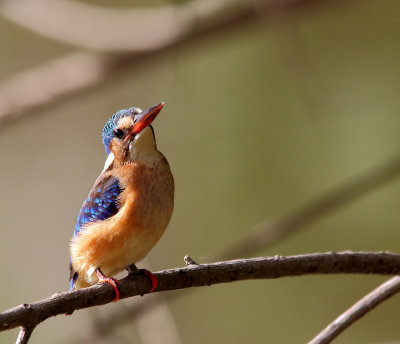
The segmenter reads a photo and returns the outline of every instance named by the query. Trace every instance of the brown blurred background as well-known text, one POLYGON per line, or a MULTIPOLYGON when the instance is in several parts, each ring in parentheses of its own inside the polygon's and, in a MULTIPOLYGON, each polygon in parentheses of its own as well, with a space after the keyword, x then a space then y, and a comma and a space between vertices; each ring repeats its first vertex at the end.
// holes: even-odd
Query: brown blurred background
MULTIPOLYGON (((5 119, 0 130, 0 211, 2 222, 2 237, 0 241, 1 311, 22 303, 41 299, 68 288, 68 245, 79 209, 93 182, 102 169, 106 157, 99 134, 108 117, 119 109, 134 106, 144 108, 162 101, 167 103, 154 125, 159 148, 168 158, 176 180, 176 208, 167 232, 142 265, 155 271, 183 265, 183 255, 188 254, 197 262, 210 262, 212 257, 242 238, 258 223, 293 210, 399 155, 400 107, 400 4, 397 0, 339 1, 307 1, 304 6, 284 6, 259 12, 250 20, 246 19, 187 38, 167 49, 150 52, 131 63, 129 59, 92 86, 32 107, 28 105, 14 112, 20 101, 48 92, 40 81, 18 88, 17 96, 7 105, 15 78, 77 51, 80 47, 34 33, 1 15, 8 2, 0 3, 0 114, 5 119)), ((277 280, 249 281, 176 292, 181 295, 167 302, 168 308, 163 314, 174 336, 161 338, 163 343, 304 343, 358 299, 387 278, 383 277, 346 275, 286 278, 277 280)), ((268 248, 250 255, 279 255, 346 250, 400 250, 400 180, 394 179, 268 248)), ((76 343, 91 331, 93 322, 137 302, 137 297, 117 303, 47 320, 35 330, 30 343, 76 343)), ((394 297, 344 332, 334 343, 381 343, 400 340, 398 321, 400 301, 394 297)), ((130 321, 99 343, 154 343, 141 337, 141 325, 130 321)), ((121 10, 144 6, 188 5, 184 2, 118 1, 86 1, 109 10, 121 10)), ((156 316, 148 318, 144 325, 154 333, 161 324, 156 316)), ((15 341, 17 330, 0 333, 0 343, 15 341)), ((54 13, 55 18, 63 18, 62 13, 54 13)))

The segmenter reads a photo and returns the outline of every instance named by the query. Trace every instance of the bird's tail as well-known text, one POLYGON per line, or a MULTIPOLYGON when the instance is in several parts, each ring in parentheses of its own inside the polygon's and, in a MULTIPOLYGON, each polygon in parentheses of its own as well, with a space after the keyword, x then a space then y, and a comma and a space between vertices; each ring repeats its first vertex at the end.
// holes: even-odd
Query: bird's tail
POLYGON ((74 289, 74 285, 76 281, 78 278, 78 272, 74 271, 71 261, 70 261, 69 265, 70 273, 70 278, 69 276, 70 284, 70 289, 68 290, 72 291, 74 289))

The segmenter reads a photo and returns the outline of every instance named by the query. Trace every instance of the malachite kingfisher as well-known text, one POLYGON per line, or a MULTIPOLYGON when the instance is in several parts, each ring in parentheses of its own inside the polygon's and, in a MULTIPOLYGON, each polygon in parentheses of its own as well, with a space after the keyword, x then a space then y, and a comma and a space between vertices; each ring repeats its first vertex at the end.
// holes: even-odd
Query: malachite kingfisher
MULTIPOLYGON (((118 281, 111 277, 131 266, 145 257, 162 236, 170 220, 174 205, 174 181, 167 159, 157 149, 154 131, 151 124, 163 107, 164 102, 143 111, 134 107, 118 111, 109 118, 102 132, 102 140, 108 155, 103 170, 95 182, 82 206, 78 215, 74 233, 70 246, 70 290, 86 287, 102 281, 113 285, 116 302, 120 297, 118 281)), ((152 280, 152 291, 157 287, 157 280, 149 271, 143 270, 152 280)))

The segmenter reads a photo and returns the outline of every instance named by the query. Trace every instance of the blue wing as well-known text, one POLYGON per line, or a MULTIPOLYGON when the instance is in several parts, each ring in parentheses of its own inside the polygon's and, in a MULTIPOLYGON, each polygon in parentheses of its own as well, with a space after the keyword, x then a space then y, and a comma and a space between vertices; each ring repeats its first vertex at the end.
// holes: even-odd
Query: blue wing
MULTIPOLYGON (((85 229, 85 224, 92 222, 101 221, 109 218, 117 213, 120 207, 119 200, 119 196, 122 191, 122 189, 117 178, 109 174, 96 181, 95 184, 83 204, 78 215, 74 233, 74 236, 76 236, 85 229)), ((73 290, 74 283, 78 277, 78 273, 74 271, 70 261, 70 290, 73 290)))
POLYGON ((84 225, 88 223, 104 220, 116 214, 119 209, 119 196, 122 191, 118 179, 111 175, 102 178, 96 182, 82 206, 78 215, 74 233, 74 237, 81 232, 85 227, 84 225))

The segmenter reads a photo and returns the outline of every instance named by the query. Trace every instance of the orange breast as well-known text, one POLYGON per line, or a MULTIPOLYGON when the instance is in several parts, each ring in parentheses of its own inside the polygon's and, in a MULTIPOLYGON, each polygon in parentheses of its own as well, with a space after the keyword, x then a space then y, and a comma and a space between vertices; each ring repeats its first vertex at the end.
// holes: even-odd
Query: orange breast
POLYGON ((138 162, 122 166, 112 173, 120 180, 121 185, 124 189, 120 198, 121 207, 118 213, 107 220, 88 224, 84 231, 78 236, 74 238, 71 244, 71 258, 74 269, 78 272, 79 276, 76 284, 78 288, 98 282, 97 277, 94 273, 95 269, 99 267, 106 276, 111 276, 123 270, 131 264, 143 259, 160 238, 166 229, 173 211, 174 195, 174 182, 167 160, 163 157, 151 166, 138 162))

